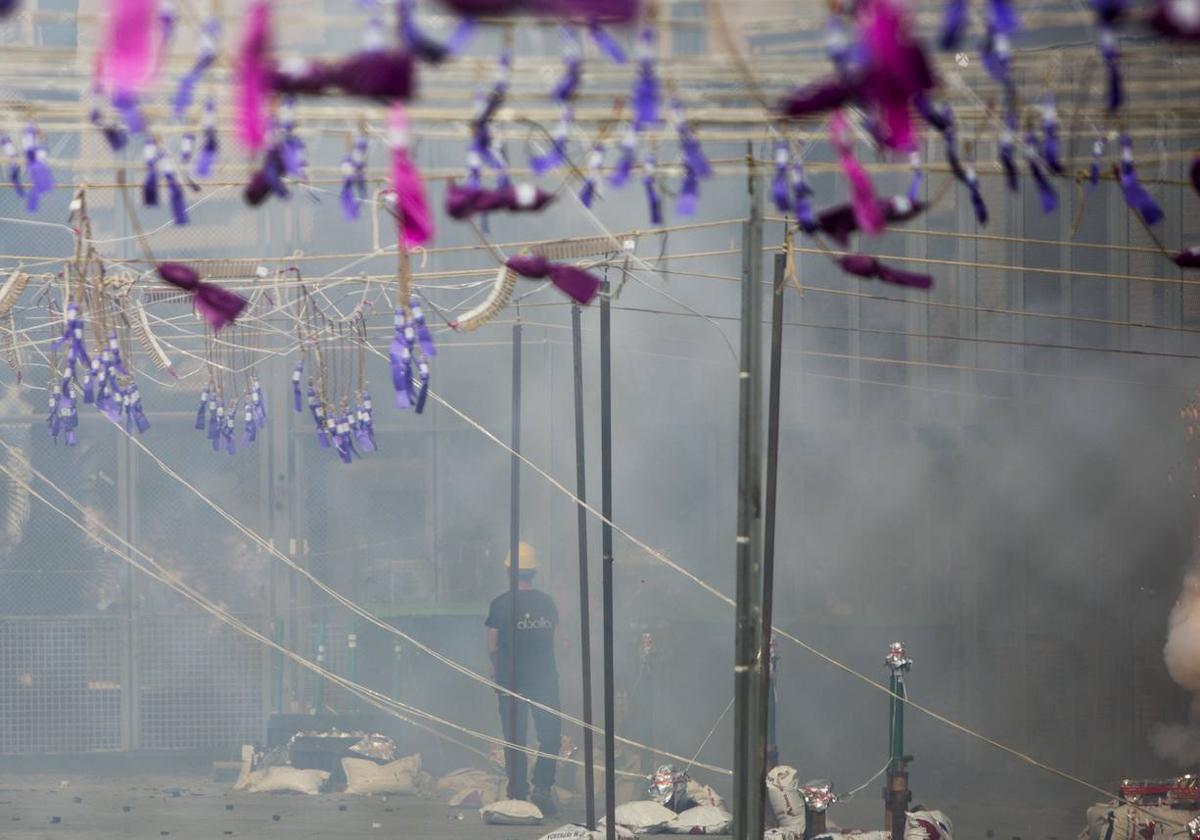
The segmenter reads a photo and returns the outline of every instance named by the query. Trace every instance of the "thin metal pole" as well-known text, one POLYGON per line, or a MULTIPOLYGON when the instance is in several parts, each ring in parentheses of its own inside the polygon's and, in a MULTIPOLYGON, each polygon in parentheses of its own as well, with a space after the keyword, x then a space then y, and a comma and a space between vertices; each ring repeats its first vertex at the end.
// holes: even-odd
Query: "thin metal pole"
POLYGON ((610 331, 611 308, 606 288, 600 303, 600 365, 602 508, 603 519, 602 528, 604 698, 605 737, 606 840, 616 840, 615 802, 615 698, 613 644, 613 541, 611 523, 612 518, 611 433, 611 354, 610 331))
POLYGON ((777 484, 780 419, 784 272, 786 267, 786 256, 780 253, 775 254, 772 302, 771 351, 768 390, 767 447, 762 573, 762 632, 759 650, 759 661, 766 664, 763 670, 760 690, 762 695, 762 711, 769 762, 776 752, 774 725, 775 714, 772 708, 772 657, 771 652, 773 604, 773 580, 777 500, 777 484))
POLYGON ((581 309, 578 305, 572 307, 572 332, 577 495, 579 574, 581 672, 582 688, 582 713, 585 726, 583 734, 586 816, 586 827, 591 830, 595 829, 594 759, 591 670, 589 580, 587 531, 585 451, 582 365, 581 309))
MULTIPOLYGON (((512 400, 511 447, 514 453, 511 458, 509 570, 510 616, 509 638, 511 642, 510 647, 508 687, 516 691, 516 671, 518 637, 517 628, 517 597, 519 573, 520 517, 520 480, 521 371, 522 327, 519 322, 513 325, 512 340, 512 400)), ((508 725, 509 739, 515 740, 518 702, 511 696, 508 702, 508 725)), ((510 776, 509 781, 510 790, 518 786, 510 776)))
POLYGON ((750 217, 743 227, 741 342, 739 380, 738 490, 736 550, 737 570, 735 656, 734 836, 739 840, 758 840, 763 836, 764 818, 766 745, 759 693, 764 662, 758 657, 762 634, 761 497, 761 332, 761 216, 758 206, 758 191, 751 157, 751 173, 749 179, 750 217))

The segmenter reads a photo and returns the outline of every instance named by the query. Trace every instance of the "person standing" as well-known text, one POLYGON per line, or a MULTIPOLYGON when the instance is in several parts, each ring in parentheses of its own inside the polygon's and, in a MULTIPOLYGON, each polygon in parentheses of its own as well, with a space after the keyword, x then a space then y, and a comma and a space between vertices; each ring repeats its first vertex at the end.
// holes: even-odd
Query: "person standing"
MULTIPOLYGON (((527 543, 520 542, 517 561, 518 586, 514 603, 513 593, 507 590, 492 600, 485 623, 492 678, 500 685, 555 711, 560 709, 559 688, 554 652, 554 636, 558 621, 557 609, 552 597, 532 585, 539 566, 535 549, 527 543), (513 638, 514 608, 516 633, 513 638)), ((552 790, 556 772, 556 760, 561 744, 561 721, 560 716, 498 691, 499 710, 505 742, 525 746, 528 718, 532 716, 541 755, 536 759, 533 776, 533 793, 529 792, 527 753, 507 747, 504 752, 507 778, 507 794, 510 799, 528 799, 549 817, 558 811, 552 790)), ((511 569, 511 552, 505 559, 506 569, 511 569)))

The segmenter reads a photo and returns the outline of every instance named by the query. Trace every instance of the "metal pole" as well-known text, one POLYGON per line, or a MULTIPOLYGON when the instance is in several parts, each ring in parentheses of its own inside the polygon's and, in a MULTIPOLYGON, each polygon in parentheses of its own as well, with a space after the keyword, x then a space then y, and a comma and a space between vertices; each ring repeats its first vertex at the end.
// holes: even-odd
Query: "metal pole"
POLYGON ((582 712, 585 725, 583 736, 586 815, 586 827, 591 830, 595 829, 594 760, 591 670, 589 580, 587 532, 587 512, 583 503, 586 499, 585 449, 582 365, 581 307, 572 306, 572 332, 577 492, 579 575, 581 676, 582 680, 582 712))
POLYGON ((902 642, 893 642, 884 661, 890 670, 889 688, 892 695, 889 699, 889 762, 887 776, 887 786, 884 791, 885 805, 885 825, 893 840, 902 840, 906 827, 906 813, 913 797, 908 785, 907 765, 912 758, 904 754, 904 733, 903 728, 905 688, 904 675, 912 666, 902 642))
POLYGON ((766 761, 765 722, 759 695, 764 661, 758 657, 762 634, 761 497, 760 407, 761 399, 761 219, 752 156, 748 155, 751 171, 749 179, 750 215, 743 228, 741 344, 739 377, 738 496, 736 551, 737 565, 735 675, 734 837, 738 840, 760 840, 764 831, 765 765, 766 761))
POLYGON ((767 450, 762 575, 763 580, 762 631, 759 652, 759 661, 765 663, 761 686, 763 719, 766 723, 767 762, 772 764, 777 760, 778 752, 775 740, 775 720, 773 674, 775 660, 772 654, 773 580, 777 499, 777 481, 780 423, 780 405, 784 274, 786 266, 786 256, 778 252, 775 256, 772 302, 771 349, 769 378, 767 438, 767 450))
POLYGON ((607 284, 600 305, 600 362, 602 513, 604 520, 602 524, 603 618, 606 816, 606 840, 616 840, 615 806, 615 698, 613 644, 613 542, 611 522, 612 517, 611 436, 611 357, 610 326, 611 312, 607 284))
MULTIPOLYGON (((512 400, 511 445, 513 453, 511 460, 509 573, 510 613, 510 651, 508 687, 516 692, 517 635, 517 597, 519 573, 520 514, 520 458, 521 384, 521 363, 522 327, 519 322, 513 325, 512 340, 512 400)), ((508 703, 508 730, 511 738, 515 739, 518 704, 515 697, 510 696, 508 703)), ((509 781, 510 790, 517 786, 510 776, 509 781)))

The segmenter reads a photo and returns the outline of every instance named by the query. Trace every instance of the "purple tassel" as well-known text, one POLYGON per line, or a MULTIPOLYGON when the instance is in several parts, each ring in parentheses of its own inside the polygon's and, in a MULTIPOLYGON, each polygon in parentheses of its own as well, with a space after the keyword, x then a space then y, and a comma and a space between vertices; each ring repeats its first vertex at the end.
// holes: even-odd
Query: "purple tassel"
POLYGON ((710 177, 712 173, 711 166, 691 128, 683 115, 682 106, 677 98, 673 98, 671 102, 671 111, 672 119, 677 135, 685 165, 693 171, 696 177, 702 179, 710 177))
POLYGON ((281 136, 278 145, 284 173, 294 180, 302 181, 307 180, 306 168, 307 164, 305 143, 295 132, 294 105, 294 97, 285 97, 280 108, 280 122, 281 136))
POLYGON ((54 189, 55 183, 47 161, 48 152, 44 144, 39 142, 37 129, 31 125, 24 131, 23 140, 26 162, 26 169, 31 183, 26 198, 27 210, 32 213, 37 211, 41 197, 54 189))
POLYGON ((430 380, 430 371, 428 365, 423 361, 418 364, 418 379, 419 381, 414 409, 415 413, 419 414, 423 413, 426 402, 430 380))
POLYGON ((890 267, 882 263, 876 258, 860 254, 852 254, 841 257, 838 261, 845 272, 864 278, 876 278, 887 283, 914 288, 929 289, 932 285, 932 276, 904 271, 890 267))
POLYGON ((907 192, 907 198, 910 203, 916 204, 919 200, 924 177, 920 155, 919 151, 911 151, 909 157, 912 172, 909 185, 907 192))
POLYGON ((1105 142, 1103 138, 1098 138, 1093 144, 1089 169, 1088 184, 1088 190, 1094 189, 1099 184, 1101 171, 1101 160, 1105 150, 1105 142))
POLYGON ((439 44, 421 30, 416 21, 415 0, 400 0, 398 11, 399 34, 402 43, 408 51, 429 64, 438 64, 462 50, 474 32, 474 21, 471 17, 462 19, 446 44, 439 44))
POLYGON ((1048 90, 1042 108, 1043 143, 1041 153, 1044 161, 1051 172, 1060 176, 1065 172, 1059 156, 1059 124, 1053 96, 1048 90))
POLYGON ((1124 99, 1123 85, 1120 70, 1117 36, 1114 28, 1110 25, 1101 23, 1098 28, 1098 49, 1105 65, 1107 81, 1106 105, 1109 113, 1117 111, 1123 103, 1124 99))
POLYGON ((947 0, 944 10, 942 26, 939 37, 939 48, 944 51, 954 51, 959 48, 967 27, 969 10, 967 0, 947 0))
POLYGON ((586 208, 591 208, 595 200, 601 171, 604 161, 604 147, 597 143, 590 152, 587 163, 587 175, 580 193, 580 201, 586 208))
POLYGON ((1153 13, 1149 21, 1150 25, 1167 37, 1185 40, 1200 40, 1200 15, 1197 11, 1195 0, 1156 0, 1153 13))
POLYGON ((818 231, 818 226, 814 218, 811 202, 812 192, 806 181, 804 167, 802 161, 796 160, 791 167, 792 199, 796 218, 802 230, 810 235, 818 231))
POLYGON ((209 386, 207 383, 201 392, 195 425, 195 429, 203 431, 205 428, 206 413, 208 408, 209 398, 209 386))
POLYGON ((1005 102, 1005 123, 1009 129, 1015 131, 1017 120, 1017 98, 1016 89, 1011 77, 1011 66, 1012 48, 1007 34, 996 29, 990 23, 982 47, 982 58, 985 69, 992 78, 1003 87, 1005 102))
POLYGON ((573 114, 573 108, 565 103, 562 107, 560 119, 552 135, 552 147, 546 154, 534 157, 530 162, 531 169, 535 175, 543 175, 559 167, 566 159, 566 151, 573 114))
POLYGON ((627 63, 627 57, 624 49, 616 39, 594 19, 588 25, 589 34, 599 50, 615 64, 623 64, 627 63))
POLYGON ((825 44, 827 55, 835 69, 838 83, 843 82, 849 79, 852 74, 852 48, 841 14, 833 13, 827 18, 825 44))
POLYGON ((154 138, 148 137, 143 142, 143 158, 146 168, 146 173, 142 185, 142 198, 144 206, 151 207, 158 207, 158 165, 163 156, 160 152, 154 138))
POLYGON ((1030 131, 1025 138, 1025 159, 1036 184, 1044 213, 1051 213, 1058 207, 1058 196, 1052 185, 1043 171, 1038 161, 1037 137, 1030 131))
POLYGON ((620 188, 628 181, 632 173, 636 157, 636 153, 639 137, 636 127, 631 125, 627 130, 621 142, 617 163, 609 177, 609 185, 615 188, 620 188))
POLYGON ((294 410, 299 413, 303 410, 301 390, 301 384, 304 366, 302 361, 297 364, 292 373, 291 382, 292 380, 294 410))
POLYGON ((563 31, 564 44, 563 49, 563 74, 551 92, 551 97, 561 105, 571 101, 575 98, 579 86, 582 80, 582 46, 578 36, 573 29, 564 26, 563 31))
POLYGON ((789 144, 785 139, 779 138, 774 142, 774 162, 775 168, 772 183, 772 196, 776 209, 782 213, 787 213, 792 209, 791 194, 791 186, 789 180, 790 154, 789 144))
POLYGON ((1021 24, 1011 0, 988 0, 988 18, 989 24, 997 32, 1004 35, 1011 35, 1020 30, 1021 24))
POLYGON ((653 28, 646 26, 640 30, 637 43, 638 63, 638 72, 632 93, 632 100, 634 112, 633 123, 640 128, 654 125, 659 122, 660 84, 656 72, 656 63, 655 58, 657 39, 653 28))
POLYGON ((255 172, 244 190, 244 200, 251 206, 257 206, 263 202, 272 194, 286 199, 290 193, 284 181, 285 168, 282 151, 279 144, 275 144, 266 152, 261 168, 255 172))
POLYGON ((17 11, 20 7, 20 0, 0 0, 0 20, 7 18, 17 11))
POLYGON ((247 403, 244 413, 244 428, 242 440, 243 446, 256 441, 257 426, 251 405, 247 403))
POLYGON ((1178 253, 1173 259, 1176 265, 1182 268, 1189 269, 1200 268, 1200 246, 1194 246, 1178 253))
POLYGON ((329 448, 330 442, 326 433, 326 416, 325 407, 317 396, 310 378, 307 389, 308 401, 310 412, 314 422, 318 443, 321 448, 329 448))
POLYGON ((1019 189, 1019 176, 1015 161, 1015 142, 1011 130, 1006 128, 1002 132, 999 143, 999 154, 1007 185, 1010 191, 1015 192, 1019 189))
POLYGON ((798 119, 807 117, 841 107, 851 101, 854 95, 854 88, 847 82, 840 79, 831 78, 818 80, 792 90, 777 107, 777 111, 785 117, 798 119))
POLYGON ((642 181, 648 204, 651 223, 657 226, 663 224, 663 219, 660 199, 655 186, 655 173, 656 163, 653 154, 647 154, 643 160, 643 172, 642 181))
POLYGON ((207 434, 209 440, 213 451, 219 451, 221 443, 221 437, 225 421, 225 409, 223 399, 218 399, 215 412, 210 413, 207 434))
POLYGON ((192 297, 194 307, 207 322, 217 331, 236 320, 244 308, 248 305, 248 301, 240 295, 213 283, 201 281, 198 272, 189 266, 178 263, 163 262, 157 265, 157 272, 162 280, 167 283, 190 293, 192 297))
POLYGON ((682 217, 689 217, 695 214, 699 203, 699 180, 694 170, 689 166, 684 166, 684 176, 677 201, 676 214, 682 217))
POLYGON ((89 117, 90 122, 102 132, 113 154, 120 151, 127 145, 128 135, 120 124, 115 122, 105 122, 103 114, 99 107, 94 107, 90 110, 89 117))
POLYGON ((335 422, 332 437, 335 450, 343 462, 347 464, 351 463, 353 459, 352 447, 350 441, 350 424, 347 416, 343 414, 338 416, 335 422))
POLYGON ((256 423, 259 428, 265 427, 266 421, 266 415, 265 402, 260 383, 256 375, 252 379, 251 397, 252 405, 256 423))
POLYGON ((412 328, 408 323, 402 308, 396 308, 394 320, 395 334, 389 349, 389 353, 396 408, 407 409, 413 405, 411 372, 413 339, 410 335, 412 328))
POLYGON ((351 150, 343 160, 342 167, 343 180, 340 195, 340 203, 344 219, 348 221, 358 220, 360 213, 360 202, 366 200, 367 186, 366 182, 367 138, 365 134, 358 134, 354 142, 351 150))
MULTIPOLYGON (((180 136, 179 155, 180 162, 185 173, 192 163, 195 151, 195 137, 193 133, 187 132, 180 136)), ((193 182, 191 182, 193 189, 199 189, 193 182)))
POLYGON ((1137 175, 1133 157, 1132 141, 1128 134, 1122 133, 1120 137, 1121 158, 1117 169, 1120 186, 1129 206, 1136 211, 1145 223, 1152 226, 1162 220, 1164 215, 1159 205, 1140 183, 1137 175))
POLYGON ((7 134, 0 134, 0 150, 4 155, 7 161, 6 170, 7 179, 19 197, 24 197, 25 190, 21 180, 21 171, 20 158, 15 144, 7 134))
POLYGON ((372 401, 369 393, 363 391, 356 412, 357 421, 355 433, 360 449, 365 452, 376 452, 376 446, 373 429, 372 406, 372 401))
POLYGON ((584 270, 562 263, 553 263, 543 256, 534 254, 510 257, 504 264, 523 277, 534 279, 549 279, 553 285, 573 300, 582 305, 588 304, 599 291, 601 281, 584 270))
POLYGON ((220 30, 220 25, 217 19, 211 18, 203 26, 200 38, 200 52, 194 64, 181 79, 172 100, 172 114, 177 121, 182 121, 194 99, 195 88, 204 74, 215 62, 217 55, 216 41, 220 30))
POLYGON ((457 185, 452 182, 446 190, 446 213, 456 219, 466 219, 477 213, 486 213, 498 210, 507 210, 513 212, 537 212, 552 202, 555 198, 554 194, 544 192, 531 184, 509 185, 490 190, 472 188, 457 185))
POLYGON ((986 226, 989 216, 988 209, 981 194, 977 174, 972 161, 968 163, 964 169, 964 182, 968 188, 977 222, 981 226, 986 226))
POLYGON ((173 165, 169 159, 164 159, 162 168, 163 176, 167 186, 170 205, 174 219, 175 225, 185 225, 189 222, 184 192, 173 165))
POLYGON ((140 134, 146 131, 145 119, 141 112, 137 96, 130 92, 114 94, 111 101, 120 118, 131 134, 140 134))
POLYGON ((204 111, 202 124, 203 134, 199 153, 196 159, 195 171, 196 177, 206 177, 210 175, 219 150, 215 114, 215 101, 210 97, 206 102, 204 111))
POLYGON ((142 406, 139 390, 135 384, 131 384, 130 388, 125 397, 127 415, 132 421, 139 434, 144 434, 150 429, 150 424, 142 406))
POLYGON ((410 299, 409 307, 416 334, 416 338, 423 354, 428 357, 436 356, 436 350, 432 334, 427 324, 419 299, 414 297, 410 299))

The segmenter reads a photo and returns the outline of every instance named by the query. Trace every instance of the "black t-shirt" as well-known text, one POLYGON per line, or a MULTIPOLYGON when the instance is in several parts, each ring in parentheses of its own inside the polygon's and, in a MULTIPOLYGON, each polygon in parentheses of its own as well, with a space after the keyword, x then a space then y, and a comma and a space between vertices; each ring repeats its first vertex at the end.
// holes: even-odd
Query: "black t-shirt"
MULTIPOLYGON (((536 589, 521 589, 516 592, 517 614, 516 685, 528 685, 549 679, 557 679, 553 640, 558 620, 556 605, 550 596, 536 589)), ((497 682, 508 687, 512 687, 510 679, 512 649, 511 638, 512 604, 511 593, 507 591, 492 600, 485 625, 498 631, 497 682)))

